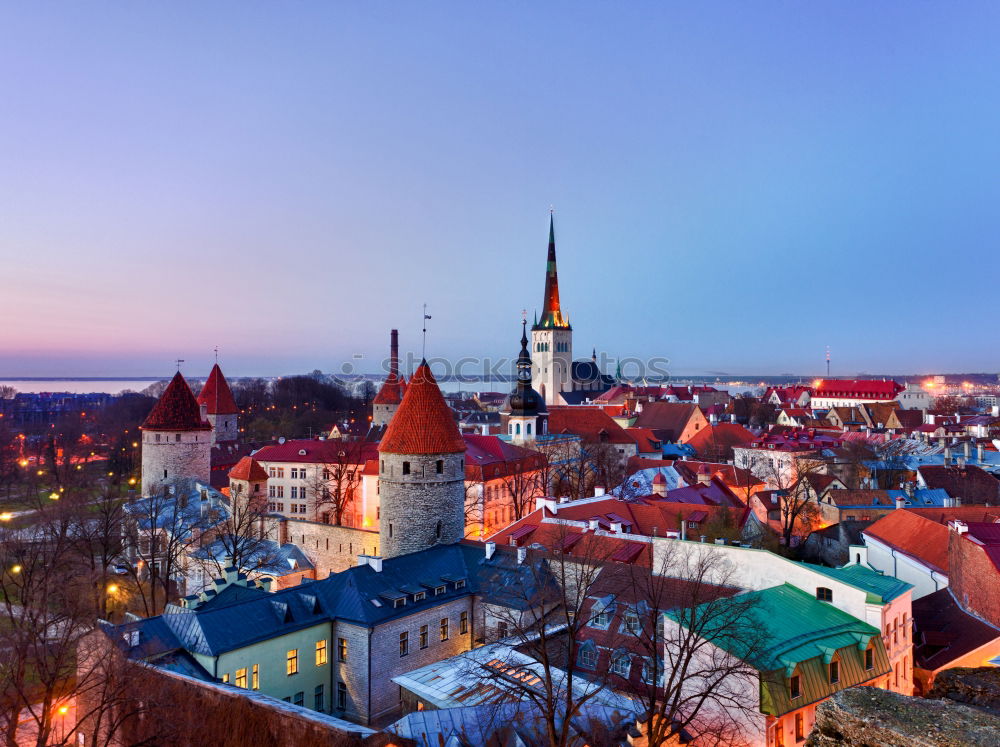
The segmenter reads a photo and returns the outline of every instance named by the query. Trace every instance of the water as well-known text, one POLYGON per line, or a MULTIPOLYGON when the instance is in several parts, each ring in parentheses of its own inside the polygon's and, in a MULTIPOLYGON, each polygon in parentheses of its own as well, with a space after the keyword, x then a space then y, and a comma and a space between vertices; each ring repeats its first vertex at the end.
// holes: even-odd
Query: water
POLYGON ((77 394, 99 393, 118 394, 124 390, 141 391, 160 379, 154 378, 142 379, 42 379, 24 380, 0 379, 0 386, 12 386, 19 392, 29 393, 50 392, 67 392, 77 394))

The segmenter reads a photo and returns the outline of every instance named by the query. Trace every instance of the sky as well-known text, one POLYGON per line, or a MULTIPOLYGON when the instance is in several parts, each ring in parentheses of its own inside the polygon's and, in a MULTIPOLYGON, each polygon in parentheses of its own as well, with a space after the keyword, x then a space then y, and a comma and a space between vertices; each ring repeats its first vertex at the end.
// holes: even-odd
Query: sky
POLYGON ((555 211, 562 304, 574 327, 575 354, 666 358, 673 373, 819 373, 829 344, 834 375, 867 372, 995 371, 1000 178, 1000 5, 992 2, 815 2, 426 2, 0 3, 0 376, 128 376, 169 374, 180 357, 189 376, 206 375, 217 345, 224 369, 233 376, 340 370, 347 360, 359 370, 379 370, 394 326, 405 350, 419 351, 422 304, 428 303, 427 354, 443 358, 516 356, 522 308, 530 315, 542 305, 549 206, 555 211))

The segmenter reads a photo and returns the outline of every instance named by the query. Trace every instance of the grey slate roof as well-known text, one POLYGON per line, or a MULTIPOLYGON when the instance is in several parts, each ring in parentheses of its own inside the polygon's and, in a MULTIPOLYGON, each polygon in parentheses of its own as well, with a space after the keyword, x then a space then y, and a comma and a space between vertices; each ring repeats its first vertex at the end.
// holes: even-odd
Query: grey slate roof
MULTIPOLYGON (((371 627, 453 599, 479 593, 496 603, 515 606, 534 592, 533 580, 542 575, 533 572, 530 565, 518 566, 514 551, 499 547, 491 560, 485 560, 484 545, 479 543, 457 543, 383 560, 382 572, 377 572, 368 565, 354 567, 328 577, 272 593, 244 594, 239 598, 231 592, 226 597, 192 609, 169 605, 163 615, 130 624, 135 627, 165 640, 172 635, 179 645, 192 652, 212 656, 335 619, 371 627), (388 600, 406 594, 406 604, 398 609, 388 600), (412 588, 428 592, 422 601, 413 601, 412 588), (441 586, 446 590, 435 596, 434 589, 441 586), (456 588, 458 582, 464 582, 462 588, 456 588)), ((544 564, 544 559, 530 562, 544 564)))

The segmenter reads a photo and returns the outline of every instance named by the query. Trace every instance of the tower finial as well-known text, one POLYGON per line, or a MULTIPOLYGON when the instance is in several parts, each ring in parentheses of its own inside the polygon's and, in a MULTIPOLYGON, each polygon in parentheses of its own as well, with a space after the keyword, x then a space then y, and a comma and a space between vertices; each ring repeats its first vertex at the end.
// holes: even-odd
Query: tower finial
POLYGON ((218 363, 218 359, 219 347, 216 345, 214 348, 215 361, 216 365, 218 363))
POLYGON ((183 359, 176 359, 176 361, 177 371, 180 372, 181 364, 185 362, 185 360, 183 359))
POLYGON ((426 321, 431 319, 432 317, 426 313, 427 309, 427 304, 423 303, 422 330, 423 337, 422 342, 422 360, 426 360, 426 336, 427 330, 426 325, 426 321))

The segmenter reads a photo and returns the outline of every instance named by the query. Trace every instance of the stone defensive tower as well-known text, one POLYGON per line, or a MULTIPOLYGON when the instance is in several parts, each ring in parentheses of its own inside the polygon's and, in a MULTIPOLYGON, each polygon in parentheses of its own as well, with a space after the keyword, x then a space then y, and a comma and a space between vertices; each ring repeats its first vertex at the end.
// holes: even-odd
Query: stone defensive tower
POLYGON ((406 387, 405 393, 379 445, 380 549, 382 557, 392 557, 425 549, 434 545, 459 542, 465 535, 465 443, 426 361, 422 361, 406 387))
POLYGON ((381 429, 387 426, 400 405, 405 388, 405 380, 399 375, 398 332, 394 328, 391 332, 390 359, 390 371, 384 383, 373 401, 372 427, 381 429))
POLYGON ((238 417, 239 411, 227 381, 217 362, 213 367, 197 399, 199 405, 201 409, 201 418, 209 423, 212 429, 212 443, 230 443, 238 440, 238 417))
POLYGON ((142 492, 145 497, 178 480, 192 479, 208 485, 210 480, 210 457, 212 445, 212 426, 202 418, 200 407, 184 377, 178 371, 140 428, 142 432, 142 492))

